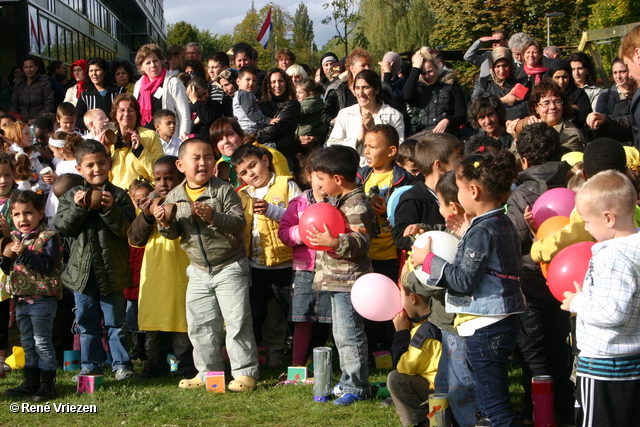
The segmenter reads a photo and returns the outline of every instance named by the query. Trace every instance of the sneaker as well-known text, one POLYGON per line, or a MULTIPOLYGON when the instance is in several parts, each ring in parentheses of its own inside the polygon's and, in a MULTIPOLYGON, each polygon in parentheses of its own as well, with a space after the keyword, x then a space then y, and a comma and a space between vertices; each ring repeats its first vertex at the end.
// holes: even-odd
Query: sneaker
POLYGON ((136 375, 130 369, 125 367, 126 368, 120 368, 115 371, 115 379, 119 381, 133 378, 136 375))
POLYGON ((78 379, 79 375, 88 375, 95 374, 89 368, 83 367, 80 372, 72 377, 72 381, 74 382, 78 382, 78 379))
POLYGON ((343 395, 344 394, 343 387, 340 383, 336 384, 332 390, 332 395, 336 397, 339 397, 343 395))
POLYGON ((345 393, 340 397, 333 402, 335 405, 342 406, 348 406, 358 401, 363 400, 365 400, 363 398, 357 395, 349 393, 345 393))

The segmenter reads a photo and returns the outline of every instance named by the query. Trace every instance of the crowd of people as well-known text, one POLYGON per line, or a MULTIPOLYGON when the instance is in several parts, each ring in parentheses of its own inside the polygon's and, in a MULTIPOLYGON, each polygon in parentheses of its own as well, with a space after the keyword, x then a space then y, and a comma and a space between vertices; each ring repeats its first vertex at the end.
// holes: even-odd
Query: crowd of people
POLYGON ((169 375, 168 353, 177 356, 182 389, 202 389, 208 371, 224 371, 227 356, 233 378, 227 388, 236 392, 252 391, 259 377, 258 347, 267 348, 267 366, 306 365, 315 347, 334 341, 342 374, 333 392, 335 405, 346 406, 370 397, 369 368, 376 350, 390 350, 394 368, 386 381, 402 425, 428 425, 428 407, 422 404, 432 392, 447 394, 457 426, 470 427, 484 417, 495 427, 532 425, 531 378, 548 374, 554 379, 556 420, 565 424, 584 426, 631 426, 640 406, 640 239, 637 234, 640 148, 640 25, 625 36, 611 70, 615 84, 608 90, 598 86, 592 59, 582 52, 564 53, 521 33, 510 36, 503 29, 477 40, 463 57, 480 69, 467 97, 454 70, 438 50, 422 46, 405 63, 395 51, 378 58, 360 47, 341 60, 332 52, 325 53, 317 70, 296 62, 294 51, 280 49, 274 69, 259 70, 257 50, 244 42, 204 59, 200 44, 140 47, 133 64, 100 58, 78 59, 71 64, 69 80, 64 62, 51 61, 46 74, 42 59, 29 55, 11 72, 11 105, 0 105, 0 229, 2 233, 0 265, 0 377, 3 373, 9 325, 17 325, 26 358, 23 384, 4 393, 44 403, 56 397, 56 370, 66 349, 81 350, 81 374, 104 374, 106 356, 117 381, 135 377, 133 359, 145 361, 139 379, 169 375), (398 283, 404 310, 387 322, 368 321, 354 310, 350 292, 355 280, 374 271, 398 283), (559 303, 550 292, 540 267, 568 245, 598 240, 585 281, 559 303), (546 190, 566 186, 578 192, 569 224, 551 236, 537 239, 531 207, 546 190), (347 228, 338 234, 324 228, 303 229, 299 220, 308 207, 326 201, 342 212, 347 228), (414 247, 415 236, 431 230, 448 231, 460 239, 452 263, 433 254, 430 244, 414 247), (509 397, 509 360, 513 353, 523 369, 524 409, 516 415, 509 397), (402 190, 394 211, 388 211, 389 198, 402 190))

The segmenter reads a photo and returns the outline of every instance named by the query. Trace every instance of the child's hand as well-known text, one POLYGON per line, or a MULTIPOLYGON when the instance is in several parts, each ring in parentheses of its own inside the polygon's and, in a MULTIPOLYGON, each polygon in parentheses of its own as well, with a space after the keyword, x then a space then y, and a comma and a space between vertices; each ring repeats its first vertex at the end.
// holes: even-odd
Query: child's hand
POLYGON ((267 202, 263 199, 253 198, 253 210, 254 214, 259 215, 265 215, 267 211, 269 203, 267 202))
POLYGON ((570 306, 573 299, 576 295, 582 292, 582 287, 578 282, 574 282, 574 285, 576 289, 575 293, 569 291, 565 291, 563 294, 564 298, 562 302, 561 309, 566 311, 570 311, 570 306))
POLYGON ((140 208, 143 215, 148 218, 154 216, 150 209, 149 209, 153 201, 151 198, 144 198, 140 200, 139 199, 138 206, 140 208))
POLYGON ((205 203, 201 202, 194 202, 194 210, 197 215, 205 222, 212 225, 213 219, 213 214, 214 212, 212 207, 205 203))
POLYGON ((42 179, 45 183, 50 185, 54 183, 57 178, 58 177, 56 173, 52 171, 52 172, 42 175, 41 174, 42 179))
POLYGON ((402 267, 400 277, 402 278, 408 271, 409 273, 409 263, 405 261, 402 267))
POLYGON ((411 256, 412 261, 412 265, 416 268, 423 265, 425 259, 428 254, 431 253, 431 237, 426 237, 426 242, 425 246, 420 248, 413 246, 411 248, 412 255, 411 256))
POLYGON ((323 224, 324 232, 319 231, 313 224, 312 226, 312 230, 307 230, 307 234, 312 245, 319 246, 323 246, 330 247, 336 250, 339 246, 339 240, 331 235, 331 233, 328 228, 327 224, 323 224))
POLYGON ((371 201, 371 205, 376 215, 385 215, 387 210, 387 204, 386 199, 383 198, 378 196, 379 197, 372 198, 371 201))
POLYGON ((165 227, 169 227, 170 223, 166 218, 164 206, 156 205, 153 215, 161 226, 165 227))
POLYGON ((12 252, 16 253, 19 256, 24 252, 25 248, 25 247, 21 242, 17 241, 15 241, 12 246, 11 248, 12 252))
POLYGON ((84 198, 86 194, 86 191, 80 190, 78 190, 75 195, 74 198, 74 203, 80 207, 85 208, 87 207, 84 202, 84 198))
POLYGON ((404 231, 403 233, 403 237, 411 236, 417 234, 421 234, 425 232, 424 228, 419 224, 412 224, 408 226, 407 226, 404 231))
POLYGON ((279 122, 280 120, 280 118, 272 118, 271 120, 270 118, 270 123, 268 124, 273 125, 279 122))
POLYGON ((369 234, 367 229, 365 228, 367 227, 361 227, 350 225, 349 227, 352 232, 365 234, 369 234))
POLYGON ((114 203, 114 199, 111 193, 107 191, 103 191, 102 194, 102 199, 101 204, 103 207, 101 212, 105 213, 111 208, 114 203))
POLYGON ((3 237, 9 237, 11 232, 11 227, 5 217, 3 213, 1 216, 0 214, 0 230, 2 233, 3 237))
POLYGON ((396 316, 392 319, 396 331, 405 330, 409 329, 411 327, 411 323, 408 319, 408 317, 407 313, 403 310, 396 314, 396 316))
POLYGON ((536 236, 538 228, 535 226, 534 221, 533 214, 531 210, 530 206, 526 206, 523 216, 530 230, 534 236, 536 236))
POLYGON ((445 223, 447 228, 449 228, 453 233, 459 237, 461 237, 468 228, 470 224, 470 219, 466 211, 462 217, 458 215, 452 214, 447 218, 445 223))

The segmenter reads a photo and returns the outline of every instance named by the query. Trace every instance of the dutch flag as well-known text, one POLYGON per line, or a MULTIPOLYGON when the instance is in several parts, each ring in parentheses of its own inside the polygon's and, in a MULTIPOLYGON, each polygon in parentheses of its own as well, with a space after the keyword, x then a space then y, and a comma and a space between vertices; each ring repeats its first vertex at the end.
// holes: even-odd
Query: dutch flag
POLYGON ((270 8, 265 20, 257 37, 256 40, 262 45, 265 50, 268 44, 269 40, 270 33, 272 29, 272 9, 270 8))

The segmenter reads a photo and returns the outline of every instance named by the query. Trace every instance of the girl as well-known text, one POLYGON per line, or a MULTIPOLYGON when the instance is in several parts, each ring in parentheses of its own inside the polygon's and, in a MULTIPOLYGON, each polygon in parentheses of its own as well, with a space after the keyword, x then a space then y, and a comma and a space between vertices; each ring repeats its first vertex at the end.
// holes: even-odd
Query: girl
POLYGON ((293 366, 305 366, 308 357, 314 322, 320 323, 323 327, 318 332, 317 340, 322 346, 328 337, 329 329, 326 325, 331 323, 331 304, 329 291, 316 291, 312 289, 314 277, 315 251, 303 244, 298 225, 300 217, 307 207, 318 202, 323 202, 326 195, 321 186, 316 174, 312 173, 311 166, 317 150, 307 156, 303 165, 303 172, 307 181, 311 183, 311 189, 306 190, 302 194, 291 201, 281 220, 278 235, 284 244, 293 248, 293 293, 291 307, 288 320, 295 323, 293 334, 293 366))
MULTIPOLYGON (((53 186, 58 176, 68 173, 78 174, 76 168, 75 147, 84 140, 78 133, 69 133, 62 131, 56 131, 49 140, 49 147, 54 155, 55 173, 46 173, 42 175, 43 181, 49 185, 53 186)), ((45 205, 45 216, 48 218, 54 218, 58 205, 58 200, 53 191, 50 191, 45 205)))
POLYGON ((14 142, 8 150, 26 155, 28 164, 22 174, 23 176, 27 175, 28 168, 30 177, 22 178, 30 181, 30 187, 24 187, 21 189, 33 189, 33 191, 38 191, 49 192, 49 186, 40 178, 39 173, 43 168, 39 158, 39 153, 32 145, 33 142, 29 126, 25 123, 21 122, 17 122, 8 125, 6 130, 7 136, 14 142), (19 137, 16 135, 19 131, 19 137))
POLYGON ((507 359, 514 349, 518 332, 518 316, 512 315, 523 312, 525 305, 520 285, 521 268, 520 241, 513 225, 506 215, 503 206, 509 194, 512 181, 517 177, 517 169, 514 154, 504 150, 495 154, 487 150, 469 155, 456 171, 459 202, 469 216, 473 218, 462 237, 453 263, 449 263, 430 252, 430 240, 424 248, 412 247, 414 267, 422 265, 424 271, 431 274, 427 284, 447 288, 446 311, 456 313, 454 324, 467 345, 467 358, 476 387, 476 402, 482 414, 490 419, 495 427, 517 427, 519 423, 510 403, 507 359))
POLYGON ((317 85, 312 79, 304 78, 296 83, 296 97, 300 103, 301 112, 300 119, 296 132, 299 144, 297 156, 300 162, 314 147, 320 146, 326 137, 327 129, 325 124, 322 119, 322 112, 324 107, 324 103, 318 92, 317 85))

